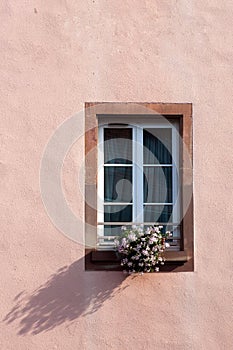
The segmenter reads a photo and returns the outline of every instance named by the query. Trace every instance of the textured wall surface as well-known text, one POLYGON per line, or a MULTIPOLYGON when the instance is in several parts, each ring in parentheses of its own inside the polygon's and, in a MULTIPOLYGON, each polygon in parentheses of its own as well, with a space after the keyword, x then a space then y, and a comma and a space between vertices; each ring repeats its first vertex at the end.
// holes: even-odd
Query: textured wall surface
MULTIPOLYGON (((233 340, 232 329, 232 200, 232 140, 233 120, 232 115, 233 49, 232 45, 233 5, 231 1, 204 0, 162 0, 86 0, 39 0, 2 0, 0 6, 1 29, 0 84, 1 98, 0 167, 1 189, 1 227, 0 250, 1 267, 0 300, 0 346, 1 350, 83 349, 87 350, 124 349, 148 350, 161 349, 181 350, 192 349, 215 350, 232 349, 233 340), (54 226, 46 213, 40 196, 39 171, 44 147, 57 127, 72 115, 79 113, 79 129, 82 134, 84 122, 82 111, 85 101, 120 101, 193 102, 194 150, 195 260, 195 272, 145 275, 141 277, 125 279, 121 272, 83 272, 83 246, 68 239, 54 226)), ((62 183, 68 204, 77 217, 83 218, 83 199, 77 179, 84 152, 82 138, 73 145, 65 160, 62 175, 62 183)))

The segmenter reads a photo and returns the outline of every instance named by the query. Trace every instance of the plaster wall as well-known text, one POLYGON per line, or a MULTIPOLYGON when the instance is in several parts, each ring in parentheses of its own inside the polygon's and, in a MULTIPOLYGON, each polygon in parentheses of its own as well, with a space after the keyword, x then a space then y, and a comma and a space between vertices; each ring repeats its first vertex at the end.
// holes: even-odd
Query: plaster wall
MULTIPOLYGON (((0 259, 1 263, 0 308, 0 346, 2 350, 83 349, 87 350, 122 349, 150 350, 159 349, 185 350, 190 349, 232 350, 233 339, 232 330, 232 200, 232 138, 233 120, 232 115, 233 49, 232 45, 233 5, 231 1, 204 0, 153 1, 125 0, 72 0, 30 1, 2 0, 0 5, 1 27, 0 83, 1 97, 0 107, 1 125, 0 139, 1 219, 0 259), (84 126, 83 108, 85 101, 193 102, 194 152, 195 272, 145 275, 139 278, 124 278, 121 272, 84 272, 83 246, 68 239, 54 226, 46 213, 40 195, 39 176, 40 164, 44 148, 56 128, 72 115, 78 114, 78 130, 82 135, 84 126)), ((64 162, 61 180, 68 205, 79 219, 83 220, 84 201, 77 180, 84 157, 84 145, 82 137, 71 148, 64 162)))

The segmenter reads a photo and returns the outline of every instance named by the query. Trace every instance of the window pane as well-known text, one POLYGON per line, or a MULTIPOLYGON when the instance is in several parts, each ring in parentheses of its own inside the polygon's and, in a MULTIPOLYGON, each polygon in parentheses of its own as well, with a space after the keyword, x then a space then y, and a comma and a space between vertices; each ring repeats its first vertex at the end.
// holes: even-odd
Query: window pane
POLYGON ((114 201, 119 202, 132 202, 132 167, 117 167, 109 166, 104 168, 104 200, 110 202, 114 201))
POLYGON ((132 205, 125 206, 123 205, 105 205, 104 208, 104 221, 107 222, 131 222, 132 220, 132 205))
POLYGON ((172 155, 171 157, 172 149, 172 132, 171 128, 156 128, 154 129, 143 129, 143 143, 144 147, 143 151, 144 155, 144 164, 172 164, 172 155))
POLYGON ((122 233, 121 229, 122 225, 104 225, 104 236, 118 236, 122 233))
POLYGON ((120 129, 122 128, 104 128, 104 160, 105 164, 132 164, 132 128, 120 129))
POLYGON ((172 213, 172 205, 167 205, 163 206, 157 205, 145 205, 144 208, 144 222, 150 222, 154 223, 159 222, 168 222, 172 213))
POLYGON ((144 166, 144 203, 172 203, 172 167, 148 167, 144 166))

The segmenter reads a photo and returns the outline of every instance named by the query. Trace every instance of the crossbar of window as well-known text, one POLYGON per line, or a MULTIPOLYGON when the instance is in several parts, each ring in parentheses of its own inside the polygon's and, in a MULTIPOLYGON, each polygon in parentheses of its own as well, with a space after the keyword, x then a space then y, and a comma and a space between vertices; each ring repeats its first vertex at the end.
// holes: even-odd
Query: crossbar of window
POLYGON ((97 225, 116 225, 129 226, 133 225, 140 226, 145 226, 149 225, 154 226, 160 225, 173 226, 179 227, 180 225, 180 223, 168 222, 145 222, 141 223, 135 222, 124 222, 120 221, 122 222, 98 222, 97 225))

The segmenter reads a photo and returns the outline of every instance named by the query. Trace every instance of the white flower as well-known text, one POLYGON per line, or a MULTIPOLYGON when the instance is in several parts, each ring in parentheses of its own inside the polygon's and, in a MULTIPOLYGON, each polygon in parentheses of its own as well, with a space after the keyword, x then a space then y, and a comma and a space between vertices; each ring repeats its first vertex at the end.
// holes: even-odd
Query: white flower
POLYGON ((149 244, 153 244, 154 242, 157 243, 158 239, 153 235, 154 236, 150 237, 149 242, 149 244))
POLYGON ((121 229, 123 231, 127 230, 126 229, 126 226, 122 226, 121 229))
POLYGON ((166 242, 165 241, 165 246, 166 248, 170 247, 170 244, 166 242))
POLYGON ((155 270, 157 272, 159 272, 159 267, 156 267, 155 270))
POLYGON ((173 235, 170 231, 166 231, 166 234, 170 237, 174 236, 173 235))
POLYGON ((122 246, 125 248, 127 244, 127 242, 126 238, 122 238, 122 246))
POLYGON ((136 235, 133 233, 131 233, 128 237, 129 240, 131 241, 135 241, 136 239, 136 235))
POLYGON ((136 225, 132 225, 132 229, 135 230, 137 229, 137 226, 136 225))
POLYGON ((148 256, 149 254, 147 250, 143 250, 142 253, 143 255, 148 256))
POLYGON ((160 236, 155 232, 152 234, 152 237, 156 237, 156 238, 160 236))
POLYGON ((129 267, 133 265, 133 263, 132 262, 128 262, 128 265, 129 267))

